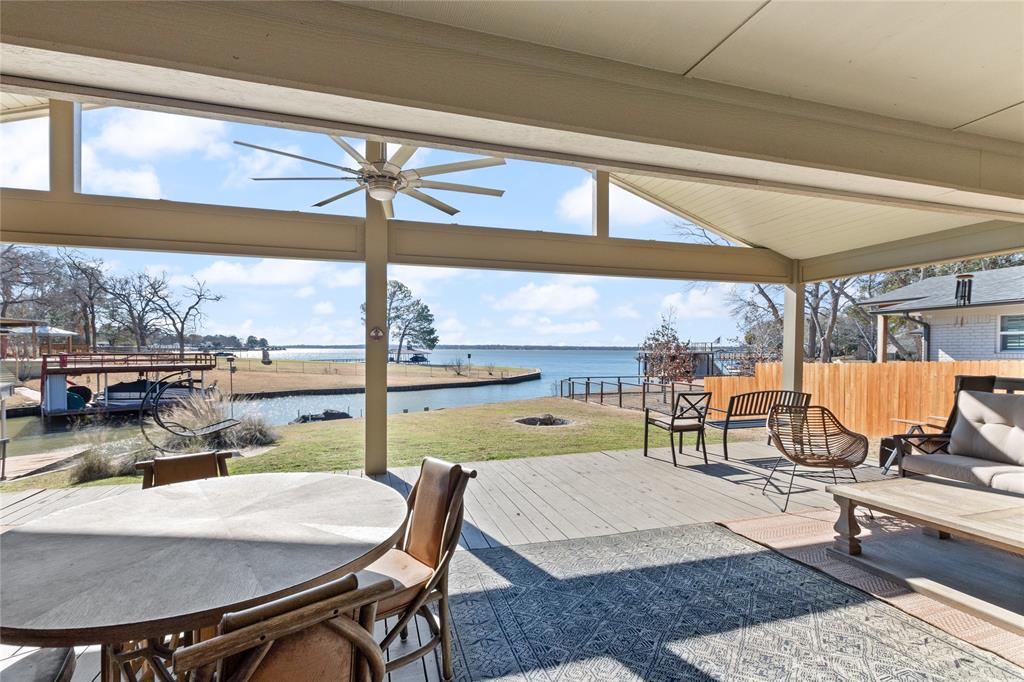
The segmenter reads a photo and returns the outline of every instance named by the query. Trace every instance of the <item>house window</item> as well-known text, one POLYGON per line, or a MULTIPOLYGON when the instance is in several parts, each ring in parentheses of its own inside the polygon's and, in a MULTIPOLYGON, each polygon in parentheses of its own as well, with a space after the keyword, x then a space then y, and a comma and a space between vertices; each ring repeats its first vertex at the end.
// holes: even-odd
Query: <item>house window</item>
POLYGON ((999 317, 999 347, 1000 351, 1018 352, 1024 352, 1024 315, 1004 315, 999 317))

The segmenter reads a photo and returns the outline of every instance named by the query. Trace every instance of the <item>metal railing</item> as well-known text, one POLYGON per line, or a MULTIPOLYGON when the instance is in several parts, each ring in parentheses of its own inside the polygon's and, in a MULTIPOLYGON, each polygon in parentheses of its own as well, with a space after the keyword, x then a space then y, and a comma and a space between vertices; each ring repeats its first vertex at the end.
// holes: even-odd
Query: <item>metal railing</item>
POLYGON ((704 386, 698 382, 664 382, 644 376, 592 376, 590 377, 569 377, 559 381, 559 395, 564 398, 617 406, 621 408, 644 409, 650 408, 660 411, 670 411, 675 402, 676 395, 681 392, 702 391, 704 386))

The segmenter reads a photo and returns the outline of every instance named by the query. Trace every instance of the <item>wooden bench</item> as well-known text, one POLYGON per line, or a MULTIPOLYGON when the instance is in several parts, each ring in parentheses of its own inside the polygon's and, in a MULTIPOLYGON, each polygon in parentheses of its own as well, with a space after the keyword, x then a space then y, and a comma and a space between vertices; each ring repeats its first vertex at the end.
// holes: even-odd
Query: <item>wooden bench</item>
POLYGON ((780 405, 806 407, 810 402, 810 394, 785 390, 772 390, 770 391, 758 391, 731 396, 727 409, 710 408, 711 411, 724 414, 724 419, 706 420, 706 425, 723 431, 723 451, 725 459, 728 460, 727 438, 730 429, 743 429, 765 427, 768 414, 774 405, 780 405))

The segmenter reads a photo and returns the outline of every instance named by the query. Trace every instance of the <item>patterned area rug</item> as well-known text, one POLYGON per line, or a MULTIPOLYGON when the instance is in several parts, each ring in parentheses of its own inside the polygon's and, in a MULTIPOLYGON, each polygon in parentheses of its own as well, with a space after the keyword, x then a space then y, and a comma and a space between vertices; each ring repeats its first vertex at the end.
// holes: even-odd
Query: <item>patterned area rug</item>
MULTIPOLYGON (((1024 665, 1024 637, 932 598, 912 591, 897 581, 874 574, 849 561, 838 558, 829 551, 835 534, 833 527, 837 512, 833 510, 816 510, 731 521, 722 524, 734 532, 826 573, 845 583, 867 592, 928 623, 956 637, 998 654, 1017 665, 1024 665)), ((864 532, 869 536, 880 537, 900 535, 905 533, 920 534, 920 527, 893 517, 879 514, 873 520, 859 514, 858 518, 864 532)), ((1024 566, 1018 558, 1017 563, 1024 566)))
POLYGON ((567 681, 676 680, 1024 680, 1024 669, 953 637, 855 589, 771 551, 714 524, 700 524, 609 536, 458 553, 453 561, 451 581, 457 680, 563 680, 567 681))

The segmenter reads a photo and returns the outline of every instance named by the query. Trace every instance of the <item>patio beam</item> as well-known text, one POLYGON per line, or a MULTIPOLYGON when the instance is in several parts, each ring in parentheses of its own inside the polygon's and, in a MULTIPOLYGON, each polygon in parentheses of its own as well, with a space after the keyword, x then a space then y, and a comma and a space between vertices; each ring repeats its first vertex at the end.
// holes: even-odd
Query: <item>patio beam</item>
POLYGON ((784 285, 783 336, 782 365, 782 390, 803 391, 804 342, 805 326, 805 288, 803 282, 795 282, 784 285))
POLYGON ((55 192, 0 188, 0 220, 3 241, 38 245, 95 248, 117 248, 142 250, 341 261, 362 261, 364 256, 362 238, 363 222, 361 218, 141 199, 78 194, 62 197, 55 192))
POLYGON ((68 196, 81 191, 81 105, 76 102, 57 100, 49 100, 49 176, 50 190, 57 195, 68 196))
MULTIPOLYGON (((364 229, 366 264, 365 270, 366 304, 364 328, 366 361, 365 376, 365 394, 364 469, 367 474, 386 474, 388 465, 387 416, 388 353, 390 334, 387 317, 388 257, 389 227, 383 204, 365 193, 366 220, 364 229), (383 331, 383 336, 374 336, 373 330, 383 331)), ((386 148, 383 143, 367 141, 365 156, 370 162, 386 158, 386 148)))
POLYGON ((921 236, 903 239, 853 250, 799 260, 799 275, 802 280, 810 282, 925 265, 935 263, 961 260, 1024 250, 1024 226, 1019 222, 992 220, 921 236))
POLYGON ((1024 155, 1017 143, 702 80, 338 3, 117 3, 115 31, 111 30, 111 5, 90 3, 4 2, 3 11, 4 74, 50 82, 57 87, 87 86, 146 96, 175 96, 191 102, 192 107, 240 105, 281 115, 298 114, 333 119, 340 126, 377 127, 381 134, 462 138, 465 147, 491 148, 522 145, 572 161, 597 150, 610 163, 621 161, 786 183, 851 190, 841 174, 871 183, 871 194, 902 200, 922 196, 922 187, 954 189, 941 199, 949 204, 1014 208, 1024 196, 1024 155), (823 171, 829 178, 807 178, 808 169, 823 171))
POLYGON ((732 282, 785 283, 791 280, 792 260, 768 249, 675 243, 554 233, 392 220, 389 244, 389 261, 396 264, 423 265, 589 275, 732 282))
POLYGON ((608 171, 602 170, 596 170, 592 172, 593 186, 593 201, 592 212, 593 236, 607 239, 610 235, 610 177, 608 171))

